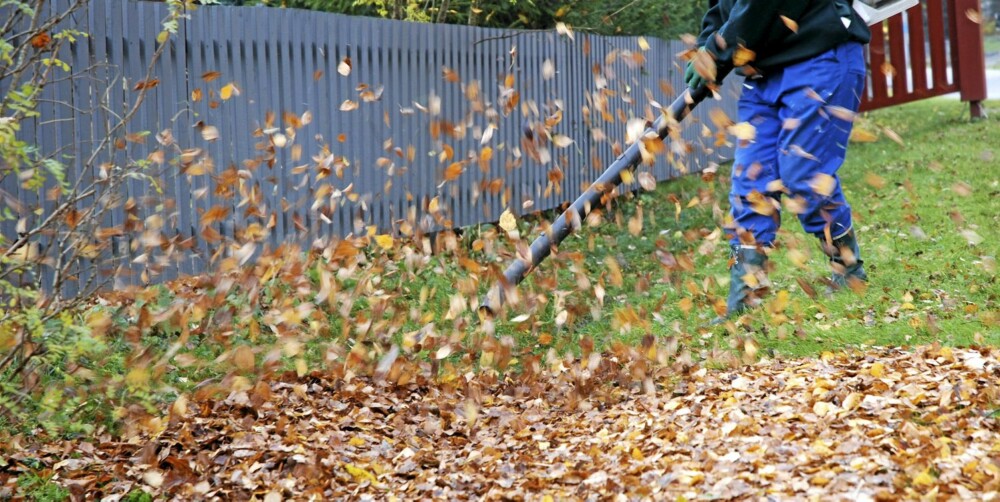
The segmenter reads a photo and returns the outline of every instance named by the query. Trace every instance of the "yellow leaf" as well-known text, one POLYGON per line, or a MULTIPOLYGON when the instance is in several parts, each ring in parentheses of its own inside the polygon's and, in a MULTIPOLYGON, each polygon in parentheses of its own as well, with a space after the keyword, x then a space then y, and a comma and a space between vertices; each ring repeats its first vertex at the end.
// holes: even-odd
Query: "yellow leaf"
POLYGON ((884 376, 885 372, 884 365, 880 362, 875 362, 869 370, 870 375, 876 378, 880 378, 884 376))
POLYGON ((817 475, 810 478, 810 483, 816 486, 821 486, 819 487, 826 486, 831 480, 831 479, 822 475, 817 475))
POLYGON ((869 143, 877 141, 878 137, 877 135, 867 130, 857 127, 853 127, 850 137, 850 141, 855 142, 869 143))
POLYGON ((148 369, 144 367, 136 367, 127 374, 125 380, 130 387, 139 387, 144 386, 148 383, 150 376, 148 369))
POLYGON ((382 248, 386 250, 391 250, 393 246, 393 240, 392 236, 385 234, 381 234, 374 237, 377 244, 382 248))
POLYGON ((362 468, 351 464, 343 464, 348 473, 358 482, 368 481, 374 484, 377 480, 373 474, 362 468))
POLYGON ((859 406, 864 397, 861 393, 853 392, 846 397, 841 404, 843 408, 847 410, 851 410, 859 406))
POLYGON ((220 91, 220 96, 222 100, 227 100, 234 96, 240 95, 240 91, 235 85, 234 83, 227 83, 220 91))
POLYGON ((358 447, 364 446, 367 442, 365 440, 359 437, 356 436, 351 438, 348 442, 351 446, 358 447))
POLYGON ((737 47, 737 48, 733 56, 733 64, 738 67, 743 66, 749 63, 754 60, 756 56, 755 52, 741 45, 737 47))
POLYGON ((922 472, 913 479, 913 484, 921 486, 927 486, 932 485, 936 482, 934 478, 929 472, 929 468, 922 472))
POLYGON ((650 45, 647 40, 643 37, 639 37, 637 41, 638 44, 640 48, 644 51, 646 51, 650 49, 650 45))
POLYGON ((507 209, 501 214, 499 222, 500 227, 507 232, 513 232, 516 228, 516 219, 514 215, 507 209))
POLYGON ((642 452, 637 448, 633 448, 631 452, 631 456, 634 460, 642 462, 645 458, 642 452))

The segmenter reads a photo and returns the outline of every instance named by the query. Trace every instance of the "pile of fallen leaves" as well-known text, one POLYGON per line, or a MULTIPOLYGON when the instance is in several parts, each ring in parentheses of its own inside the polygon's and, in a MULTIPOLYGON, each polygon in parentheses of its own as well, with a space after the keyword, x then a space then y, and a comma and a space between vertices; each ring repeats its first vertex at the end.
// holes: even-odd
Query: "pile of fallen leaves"
POLYGON ((972 500, 996 498, 1000 489, 1000 349, 931 347, 913 349, 873 349, 798 360, 765 360, 738 370, 714 370, 692 366, 658 373, 643 386, 621 376, 623 365, 614 353, 597 354, 509 377, 481 373, 436 380, 421 378, 404 385, 388 385, 384 379, 313 373, 303 378, 290 375, 220 398, 175 405, 160 434, 120 443, 105 437, 17 450, 0 472, 0 496, 13 493, 17 474, 38 466, 74 494, 99 497, 123 495, 137 489, 166 497, 279 500, 295 499, 487 498, 603 498, 614 496, 709 498, 751 497, 800 498, 837 495, 857 501, 941 496, 972 500))

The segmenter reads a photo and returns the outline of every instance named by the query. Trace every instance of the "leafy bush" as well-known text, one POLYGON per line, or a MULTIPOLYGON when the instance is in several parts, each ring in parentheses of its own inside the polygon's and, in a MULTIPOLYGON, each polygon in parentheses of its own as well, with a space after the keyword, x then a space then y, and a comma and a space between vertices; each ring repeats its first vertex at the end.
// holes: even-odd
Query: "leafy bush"
MULTIPOLYGON (((89 151, 75 150, 72 157, 42 151, 20 138, 23 124, 34 127, 44 90, 59 81, 87 79, 87 74, 68 65, 69 46, 88 35, 68 27, 68 20, 86 7, 88 1, 37 2, 25 0, 6 0, 1 21, 6 28, 0 43, 0 161, 0 180, 17 183, 19 194, 3 193, 0 199, 0 222, 15 222, 16 235, 0 235, 0 368, 0 420, 17 423, 29 418, 50 430, 71 433, 88 433, 93 427, 74 419, 99 407, 94 392, 100 390, 84 385, 96 377, 100 362, 107 350, 104 332, 108 324, 107 313, 84 308, 94 292, 108 285, 114 276, 103 276, 95 270, 108 264, 109 238, 124 230, 104 228, 105 215, 126 203, 121 196, 126 182, 154 183, 149 162, 134 159, 123 165, 97 162, 99 158, 111 156, 149 91, 141 86, 124 113, 105 123, 104 138, 89 151), (81 172, 98 174, 71 180, 66 175, 68 163, 77 163, 81 172)), ((167 19, 146 72, 148 81, 168 37, 186 14, 190 2, 170 0, 167 19)), ((99 108, 111 109, 105 97, 99 108)))

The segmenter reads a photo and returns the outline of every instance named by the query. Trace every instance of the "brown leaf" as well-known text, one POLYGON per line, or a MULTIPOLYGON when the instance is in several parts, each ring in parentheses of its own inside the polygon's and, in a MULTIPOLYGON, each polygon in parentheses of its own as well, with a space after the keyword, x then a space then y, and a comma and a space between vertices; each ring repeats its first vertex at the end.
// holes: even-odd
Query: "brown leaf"
POLYGON ((52 38, 48 33, 43 31, 35 34, 31 38, 29 43, 34 49, 41 50, 47 48, 51 42, 52 38))
POLYGON ((159 83, 159 79, 144 80, 137 82, 133 88, 133 91, 148 90, 156 87, 159 83))

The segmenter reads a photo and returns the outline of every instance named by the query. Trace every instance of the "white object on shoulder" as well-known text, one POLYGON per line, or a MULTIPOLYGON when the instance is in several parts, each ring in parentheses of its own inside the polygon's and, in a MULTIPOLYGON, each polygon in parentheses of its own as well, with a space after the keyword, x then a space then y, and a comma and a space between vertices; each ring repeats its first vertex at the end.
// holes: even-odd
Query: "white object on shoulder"
POLYGON ((853 7, 864 21, 870 26, 877 24, 886 19, 896 14, 903 12, 919 3, 919 0, 853 0, 853 7))

